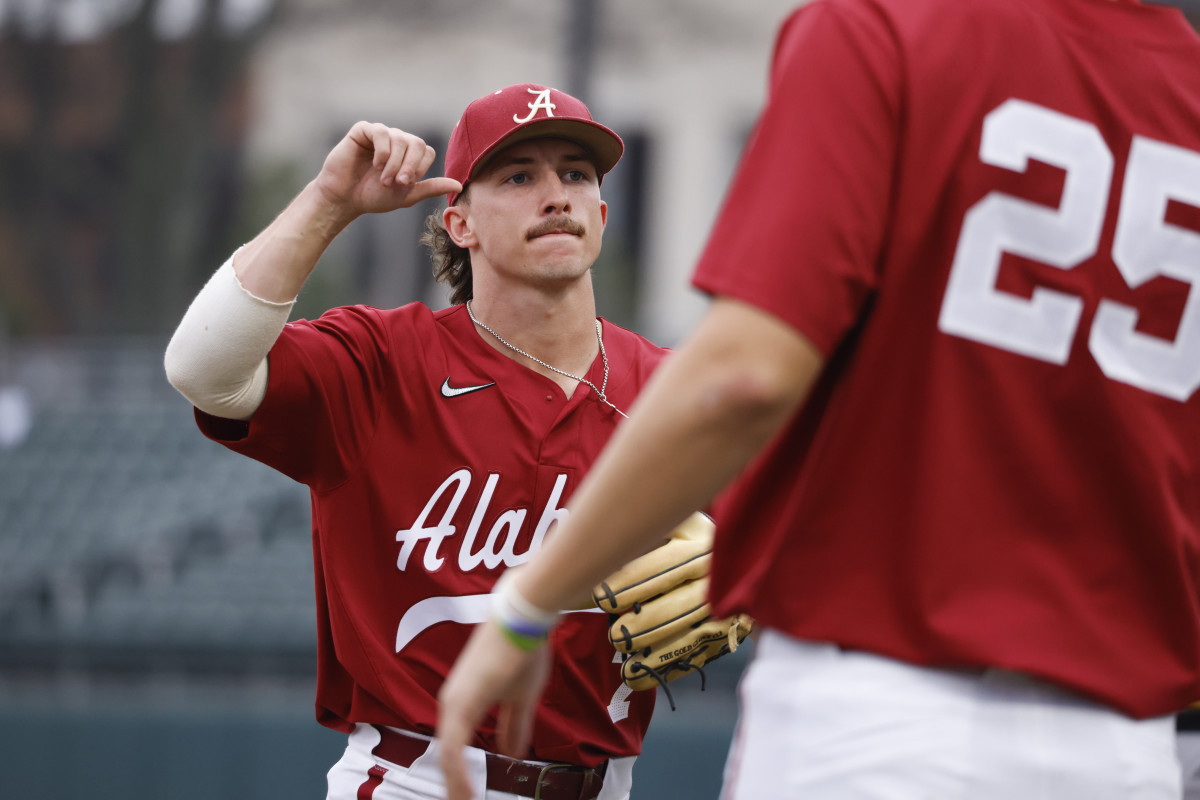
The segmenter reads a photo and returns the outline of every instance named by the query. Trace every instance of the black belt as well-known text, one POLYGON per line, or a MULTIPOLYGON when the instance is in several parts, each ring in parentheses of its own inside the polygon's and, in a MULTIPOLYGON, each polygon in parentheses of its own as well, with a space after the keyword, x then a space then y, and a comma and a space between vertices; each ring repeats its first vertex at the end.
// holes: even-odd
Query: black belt
POLYGON ((1177 731, 1192 732, 1200 732, 1200 706, 1191 706, 1178 713, 1176 720, 1176 727, 1177 731))
MULTIPOLYGON (((593 800, 600 794, 607 762, 595 768, 563 763, 538 764, 510 758, 486 751, 486 785, 488 789, 541 800, 593 800)), ((408 769, 428 748, 430 741, 401 733, 383 726, 373 726, 382 734, 379 744, 372 750, 372 754, 408 769)))

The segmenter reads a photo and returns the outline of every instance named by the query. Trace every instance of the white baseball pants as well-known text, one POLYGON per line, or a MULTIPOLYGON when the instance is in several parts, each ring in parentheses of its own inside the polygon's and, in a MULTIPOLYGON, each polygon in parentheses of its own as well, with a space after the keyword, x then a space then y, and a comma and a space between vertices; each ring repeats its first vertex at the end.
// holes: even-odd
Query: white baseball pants
POLYGON ((726 767, 724 800, 808 800, 1179 800, 1182 791, 1172 716, 1138 721, 1029 677, 1000 670, 977 672, 922 668, 875 655, 799 640, 768 630, 763 632, 740 686, 740 718, 726 767))

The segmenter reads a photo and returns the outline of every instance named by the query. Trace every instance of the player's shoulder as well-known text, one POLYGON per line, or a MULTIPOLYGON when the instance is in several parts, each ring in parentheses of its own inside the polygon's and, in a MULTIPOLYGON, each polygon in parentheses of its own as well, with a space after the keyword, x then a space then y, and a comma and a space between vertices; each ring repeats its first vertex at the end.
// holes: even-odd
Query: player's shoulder
POLYGON ((959 0, 812 0, 793 9, 785 21, 785 26, 792 20, 819 15, 832 15, 848 19, 853 19, 868 16, 896 19, 933 12, 938 13, 950 13, 964 5, 970 6, 975 2, 989 4, 995 0, 973 0, 973 3, 963 3, 959 0))
POLYGON ((1008 6, 1024 4, 1024 0, 975 0, 965 3, 960 0, 813 0, 809 5, 816 7, 824 5, 836 11, 848 14, 865 13, 874 13, 893 18, 901 18, 917 16, 986 12, 990 8, 1002 8, 1008 6))
POLYGON ((621 352, 640 361, 654 364, 670 353, 670 349, 656 344, 644 336, 615 323, 601 316, 606 346, 611 353, 621 352))
MULTIPOLYGON (((1130 26, 1153 31, 1157 43, 1179 44, 1177 34, 1189 27, 1180 9, 1157 3, 1098 3, 1093 0, 911 0, 812 0, 793 12, 793 16, 824 9, 846 20, 874 20, 889 28, 895 37, 902 40, 916 38, 921 42, 940 37, 966 48, 979 45, 982 36, 996 37, 1012 29, 1015 35, 1041 28, 1127 34, 1130 26)), ((1195 43, 1194 31, 1185 30, 1182 39, 1191 44, 1195 43)))
POLYGON ((1010 13, 1014 8, 1025 5, 1024 0, 972 0, 968 3, 961 0, 813 0, 795 9, 782 26, 784 30, 798 24, 800 20, 819 15, 830 16, 850 25, 887 28, 893 36, 901 37, 915 29, 937 28, 938 24, 954 18, 986 18, 997 13, 1010 13))
POLYGON ((462 334, 462 328, 470 324, 464 306, 460 304, 438 309, 434 309, 421 302, 413 302, 394 308, 373 310, 382 322, 393 334, 402 337, 404 341, 419 342, 425 347, 435 347, 437 342, 445 338, 453 339, 462 334))
POLYGON ((340 306, 329 309, 315 319, 299 319, 287 324, 288 335, 321 335, 333 337, 348 345, 353 342, 359 347, 373 345, 387 350, 393 342, 410 341, 436 335, 437 325, 434 312, 422 303, 416 302, 393 308, 383 308, 362 304, 340 306))
POLYGON ((346 305, 333 307, 323 312, 314 319, 302 319, 295 322, 336 324, 359 320, 374 320, 378 322, 386 322, 397 323, 409 320, 432 319, 434 312, 422 303, 414 302, 394 308, 382 308, 365 304, 346 305))
POLYGON ((465 304, 457 304, 436 310, 431 310, 419 303, 409 304, 414 305, 421 306, 429 316, 430 320, 443 325, 452 322, 460 316, 467 316, 465 304))
MULTIPOLYGON (((794 9, 779 26, 774 49, 776 64, 786 65, 797 59, 806 64, 809 51, 820 52, 820 45, 834 43, 851 51, 861 50, 867 53, 895 53, 905 50, 905 41, 925 24, 922 20, 944 19, 960 13, 960 6, 973 5, 959 0, 812 0, 794 9)), ((993 0, 979 0, 986 3, 993 0)))

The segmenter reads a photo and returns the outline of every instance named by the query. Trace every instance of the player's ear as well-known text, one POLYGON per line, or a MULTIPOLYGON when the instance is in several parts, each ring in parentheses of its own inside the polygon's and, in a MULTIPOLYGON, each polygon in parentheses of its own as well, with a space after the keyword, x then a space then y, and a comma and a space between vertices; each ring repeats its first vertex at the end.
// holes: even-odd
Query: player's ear
POLYGON ((454 244, 462 248, 469 248, 476 243, 476 238, 470 223, 469 205, 461 204, 447 207, 443 213, 443 225, 454 244))
POLYGON ((600 214, 601 218, 602 230, 606 227, 607 221, 607 209, 608 207, 606 202, 602 201, 600 203, 600 214))

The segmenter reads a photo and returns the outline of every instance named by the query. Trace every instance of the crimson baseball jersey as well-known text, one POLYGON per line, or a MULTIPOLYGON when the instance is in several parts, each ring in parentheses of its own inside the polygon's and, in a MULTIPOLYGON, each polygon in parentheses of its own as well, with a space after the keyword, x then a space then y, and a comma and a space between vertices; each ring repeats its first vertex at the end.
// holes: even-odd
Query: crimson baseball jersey
POLYGON ((926 665, 1011 668, 1042 676, 1136 716, 1165 715, 1200 697, 1200 470, 1200 67, 1200 40, 1177 9, 1103 0, 816 0, 789 17, 777 40, 768 100, 693 281, 708 293, 742 299, 794 326, 827 356, 826 367, 807 405, 741 478, 720 508, 712 582, 717 614, 743 612, 797 637, 828 641, 926 665))
MULTIPOLYGON (((319 652, 316 710, 322 724, 347 732, 357 723, 379 723, 427 734, 435 732, 438 691, 473 626, 489 616, 489 593, 502 570, 526 561, 564 512, 563 507, 621 417, 582 382, 569 399, 554 382, 503 355, 479 337, 463 305, 434 313, 419 303, 390 311, 358 306, 335 309, 317 320, 289 323, 269 354, 269 386, 264 402, 247 424, 196 414, 204 434, 305 484, 311 488, 319 652)), ((607 758, 638 754, 653 708, 653 692, 629 692, 607 635, 607 617, 597 611, 570 612, 552 634, 555 666, 536 719, 530 758, 594 766, 607 758)), ((602 331, 609 361, 608 398, 624 411, 666 351, 607 321, 602 331)), ((494 751, 494 720, 489 720, 476 745, 494 751)), ((600 388, 605 376, 599 356, 585 377, 600 388)))

